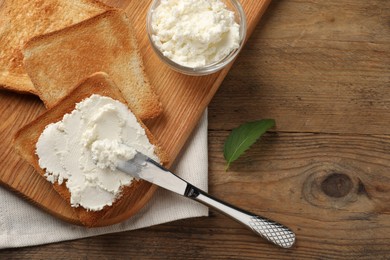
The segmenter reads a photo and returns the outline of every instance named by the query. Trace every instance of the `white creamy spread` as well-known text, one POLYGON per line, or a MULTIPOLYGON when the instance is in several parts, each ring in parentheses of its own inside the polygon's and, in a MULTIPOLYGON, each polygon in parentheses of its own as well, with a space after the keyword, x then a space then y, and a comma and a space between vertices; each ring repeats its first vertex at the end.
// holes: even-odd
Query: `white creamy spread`
POLYGON ((154 147, 149 141, 145 131, 134 116, 124 104, 111 98, 94 94, 90 97, 77 104, 75 109, 70 114, 65 114, 62 120, 48 125, 40 136, 36 145, 36 152, 39 158, 39 164, 46 172, 45 177, 52 183, 57 181, 60 185, 66 180, 66 185, 71 195, 71 206, 76 207, 81 206, 88 210, 96 211, 101 210, 105 205, 110 206, 121 194, 122 186, 131 184, 133 178, 129 175, 116 170, 117 160, 128 160, 134 157, 137 150, 158 161, 157 157, 154 153, 154 147))
POLYGON ((154 11, 152 15, 152 40, 160 51, 167 57, 173 61, 184 66, 193 68, 211 64, 220 60, 226 56, 233 50, 239 48, 239 26, 234 19, 234 12, 230 11, 222 1, 218 0, 162 0, 160 4, 154 11))

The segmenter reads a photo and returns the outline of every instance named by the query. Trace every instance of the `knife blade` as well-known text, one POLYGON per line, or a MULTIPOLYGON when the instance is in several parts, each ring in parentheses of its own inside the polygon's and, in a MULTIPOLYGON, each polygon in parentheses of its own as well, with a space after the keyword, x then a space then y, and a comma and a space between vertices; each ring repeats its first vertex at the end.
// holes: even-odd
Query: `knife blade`
POLYGON ((163 188, 199 202, 207 206, 215 209, 237 221, 253 231, 270 242, 283 248, 289 248, 293 246, 295 242, 295 234, 288 228, 284 225, 244 210, 218 199, 213 197, 200 189, 189 183, 162 166, 157 162, 145 155, 139 152, 137 152, 133 159, 126 161, 119 161, 117 165, 117 169, 136 178, 145 180, 163 188))
POLYGON ((145 180, 154 184, 161 187, 179 194, 184 196, 187 188, 187 182, 163 167, 157 162, 145 155, 139 152, 138 151, 132 160, 126 161, 119 161, 117 167, 121 171, 131 175, 136 178, 145 180))

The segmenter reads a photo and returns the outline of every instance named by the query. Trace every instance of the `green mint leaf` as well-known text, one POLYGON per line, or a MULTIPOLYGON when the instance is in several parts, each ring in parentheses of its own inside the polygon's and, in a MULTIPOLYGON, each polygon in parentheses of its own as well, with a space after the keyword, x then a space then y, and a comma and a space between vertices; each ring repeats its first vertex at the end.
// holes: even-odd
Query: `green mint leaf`
POLYGON ((272 119, 264 119, 262 120, 245 123, 234 129, 232 131, 226 140, 224 146, 224 157, 227 163, 225 170, 227 171, 231 163, 237 159, 269 129, 275 126, 275 121, 272 119))

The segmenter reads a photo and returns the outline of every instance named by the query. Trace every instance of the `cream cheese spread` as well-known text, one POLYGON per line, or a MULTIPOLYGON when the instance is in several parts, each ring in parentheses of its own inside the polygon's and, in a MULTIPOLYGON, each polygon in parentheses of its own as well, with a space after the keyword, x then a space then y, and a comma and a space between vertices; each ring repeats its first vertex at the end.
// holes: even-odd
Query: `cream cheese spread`
POLYGON ((227 9, 226 5, 221 0, 161 0, 160 5, 153 11, 151 24, 153 33, 151 37, 157 48, 162 52, 164 56, 181 65, 195 68, 211 64, 220 60, 226 56, 233 50, 238 48, 240 43, 239 30, 239 26, 235 21, 234 16, 234 12, 227 9))
POLYGON ((155 160, 159 160, 154 152, 155 147, 150 143, 144 129, 138 122, 136 118, 124 104, 111 98, 95 94, 75 105, 75 110, 63 116, 62 120, 48 125, 41 134, 36 145, 36 152, 39 158, 39 166, 46 171, 45 176, 49 182, 61 184, 66 180, 66 186, 71 194, 70 201, 73 207, 81 206, 88 210, 98 211, 111 204, 121 196, 122 186, 131 184, 134 178, 115 169, 118 160, 128 160, 134 157, 136 151, 141 152, 155 160))

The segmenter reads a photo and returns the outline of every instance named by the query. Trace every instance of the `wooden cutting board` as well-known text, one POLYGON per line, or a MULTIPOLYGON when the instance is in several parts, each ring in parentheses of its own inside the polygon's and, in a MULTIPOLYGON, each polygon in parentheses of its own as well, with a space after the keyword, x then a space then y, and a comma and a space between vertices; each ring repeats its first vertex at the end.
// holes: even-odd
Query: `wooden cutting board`
MULTIPOLYGON (((145 123, 160 142, 162 146, 168 154, 172 163, 179 153, 212 98, 229 70, 229 67, 215 74, 200 77, 186 76, 173 71, 161 62, 153 52, 149 44, 146 33, 146 14, 150 1, 124 0, 105 0, 107 4, 124 9, 135 26, 137 37, 142 53, 147 74, 151 82, 155 87, 164 108, 163 114, 156 119, 145 123)), ((0 184, 14 191, 40 208, 61 219, 74 224, 81 224, 70 206, 53 190, 52 186, 19 157, 12 147, 12 140, 14 135, 19 128, 32 120, 45 111, 43 105, 37 97, 16 94, 0 90, 0 140, 2 144, 2 152, 0 156, 1 167, 0 172, 0 184)), ((249 37, 269 4, 270 0, 241 0, 247 19, 247 37, 249 37)), ((130 208, 123 208, 116 211, 114 215, 108 216, 99 224, 103 226, 116 223, 126 219, 136 212, 130 208)), ((145 197, 140 203, 144 205, 156 189, 152 185, 145 193, 145 197)))

